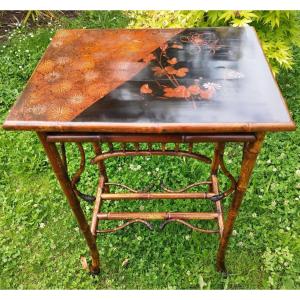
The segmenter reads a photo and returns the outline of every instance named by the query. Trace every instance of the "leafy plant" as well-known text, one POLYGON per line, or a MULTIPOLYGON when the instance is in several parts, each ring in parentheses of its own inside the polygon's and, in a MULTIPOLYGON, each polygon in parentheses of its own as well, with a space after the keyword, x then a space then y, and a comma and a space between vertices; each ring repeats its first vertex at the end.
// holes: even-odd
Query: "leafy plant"
POLYGON ((29 10, 22 21, 23 26, 24 25, 26 25, 30 19, 34 22, 34 23, 39 21, 41 19, 45 20, 46 19, 51 20, 57 18, 57 12, 52 11, 48 10, 47 11, 37 10, 29 10))
POLYGON ((294 288, 292 279, 288 281, 288 286, 281 286, 282 275, 290 271, 292 260, 293 262, 294 255, 290 253, 288 247, 283 248, 279 247, 272 251, 268 248, 267 248, 262 257, 263 257, 264 264, 265 270, 269 273, 268 282, 271 288, 278 288, 283 287, 290 288, 294 288))
POLYGON ((169 28, 200 27, 223 26, 228 26, 239 27, 249 25, 255 27, 262 44, 263 49, 268 60, 272 68, 273 73, 277 74, 280 69, 291 69, 293 65, 293 54, 292 49, 294 45, 300 46, 300 36, 299 13, 295 11, 128 11, 127 14, 131 17, 130 28, 169 28))

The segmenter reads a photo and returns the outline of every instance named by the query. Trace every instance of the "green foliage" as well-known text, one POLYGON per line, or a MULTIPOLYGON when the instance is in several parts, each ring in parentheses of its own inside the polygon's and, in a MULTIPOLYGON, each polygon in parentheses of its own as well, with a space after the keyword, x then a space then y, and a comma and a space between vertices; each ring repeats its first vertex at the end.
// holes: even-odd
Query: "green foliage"
POLYGON ((22 25, 26 25, 30 19, 33 23, 37 23, 40 20, 47 20, 51 21, 54 19, 58 18, 58 13, 53 11, 47 10, 48 11, 36 10, 29 10, 26 14, 22 21, 22 25))
MULTIPOLYGON (((265 270, 269 273, 268 282, 272 288, 280 288, 281 278, 284 278, 283 274, 290 272, 290 266, 293 261, 294 257, 290 252, 288 247, 283 248, 279 247, 272 251, 268 248, 267 248, 262 257, 264 262, 265 270)), ((292 280, 287 280, 289 286, 285 286, 285 288, 295 288, 292 280)))
POLYGON ((293 54, 292 49, 294 45, 300 45, 300 38, 299 34, 300 30, 298 12, 292 11, 131 11, 127 12, 131 19, 130 28, 141 28, 145 27, 154 28, 172 28, 223 26, 231 26, 238 27, 248 25, 254 26, 262 43, 263 49, 268 60, 272 68, 274 74, 278 74, 280 69, 291 69, 293 64, 293 54))
POLYGON ((64 24, 63 24, 65 28, 123 28, 128 26, 129 19, 127 15, 126 15, 121 11, 85 11, 77 17, 71 20, 71 21, 67 18, 64 19, 64 24))
MULTIPOLYGON (((252 182, 242 205, 230 243, 227 259, 227 264, 230 274, 226 279, 214 269, 218 237, 191 232, 186 228, 177 224, 171 224, 162 232, 158 229, 159 224, 155 223, 155 229, 152 233, 138 224, 116 234, 101 235, 98 241, 102 265, 101 275, 93 278, 81 269, 80 255, 89 256, 87 247, 52 171, 36 135, 30 132, 8 132, 0 130, 0 289, 241 289, 300 288, 300 247, 299 243, 300 217, 299 201, 300 179, 299 149, 300 141, 300 49, 295 47, 294 56, 295 64, 292 70, 279 72, 278 79, 298 127, 296 132, 268 134, 254 172, 252 182)), ((63 27, 67 28, 126 27, 129 19, 120 12, 85 12, 73 20, 64 19, 54 27, 37 28, 32 31, 21 28, 11 33, 7 42, 0 45, 0 123, 4 118, 26 82, 57 28, 63 27)), ((169 187, 176 189, 201 179, 208 170, 206 166, 188 159, 149 157, 108 159, 108 172, 112 181, 118 181, 141 190, 155 183, 158 190, 161 179, 169 187)), ((211 209, 210 203, 187 200, 183 201, 142 201, 104 203, 104 210, 121 211, 195 211, 201 209, 211 209)), ((97 167, 88 164, 80 183, 80 188, 88 193, 95 193, 97 167)), ((233 173, 237 174, 242 148, 230 143, 226 148, 225 158, 233 173)), ((74 145, 67 147, 70 171, 74 172, 78 166, 78 151, 74 145)), ((198 147, 199 151, 211 155, 212 147, 205 144, 198 147)), ((84 211, 90 218, 92 207, 83 203, 84 211)), ((87 146, 87 163, 92 156, 92 147, 87 146)), ((224 200, 226 210, 229 202, 224 200)))
POLYGON ((197 26, 202 19, 204 15, 204 11, 143 11, 128 11, 127 14, 132 19, 129 25, 130 28, 182 28, 190 26, 193 24, 193 26, 197 26))

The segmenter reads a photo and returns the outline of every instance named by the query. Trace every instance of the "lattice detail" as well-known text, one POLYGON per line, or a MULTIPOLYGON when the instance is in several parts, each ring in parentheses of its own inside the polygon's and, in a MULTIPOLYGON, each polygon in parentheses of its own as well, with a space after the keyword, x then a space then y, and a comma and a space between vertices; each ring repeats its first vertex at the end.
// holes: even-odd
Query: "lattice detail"
MULTIPOLYGON (((77 187, 81 176, 85 169, 86 160, 84 148, 81 143, 76 142, 80 155, 80 165, 71 180, 72 187, 77 196, 90 203, 96 200, 91 229, 94 235, 101 233, 113 233, 123 229, 132 224, 137 223, 143 224, 150 230, 154 229, 151 224, 146 220, 164 220, 160 225, 160 229, 163 230, 165 226, 173 222, 181 224, 195 231, 209 234, 216 233, 223 234, 223 218, 220 200, 232 193, 235 189, 236 185, 236 180, 226 167, 224 161, 224 144, 220 143, 216 149, 213 163, 209 157, 193 152, 193 143, 188 143, 188 151, 184 151, 180 149, 180 143, 176 143, 173 150, 167 149, 167 143, 160 143, 162 149, 154 150, 152 143, 148 143, 148 149, 145 150, 141 149, 140 143, 134 143, 134 150, 128 148, 126 143, 121 143, 121 150, 115 148, 113 143, 108 142, 108 152, 102 152, 101 144, 94 143, 94 148, 96 155, 90 162, 99 165, 100 175, 97 198, 80 192, 77 187), (158 155, 183 156, 193 158, 203 162, 212 164, 212 175, 211 180, 197 182, 190 184, 185 187, 175 190, 161 184, 161 188, 164 193, 151 193, 150 191, 154 185, 143 191, 139 191, 124 184, 118 183, 108 182, 105 169, 104 161, 110 157, 125 156, 136 156, 138 155, 158 155), (216 203, 216 213, 165 213, 161 212, 153 213, 107 213, 109 214, 100 213, 101 203, 105 200, 123 200, 128 199, 183 199, 187 198, 200 199, 209 199, 216 203), (217 221, 220 230, 205 229, 195 226, 188 222, 190 220, 210 220, 217 221), (225 192, 219 193, 216 173, 219 168, 230 181, 230 186, 225 192), (100 220, 122 220, 127 221, 123 224, 115 227, 106 229, 98 229, 100 220), (117 186, 130 192, 128 194, 109 193, 108 186, 117 186), (207 185, 209 188, 209 192, 188 192, 189 189, 207 185)), ((68 170, 65 144, 61 142, 61 150, 62 162, 66 170, 68 170)))
MULTIPOLYGON (((80 163, 79 167, 71 179, 71 185, 76 195, 85 201, 89 203, 93 203, 95 201, 95 197, 91 195, 85 194, 78 190, 77 185, 79 183, 81 176, 85 169, 86 162, 84 149, 81 143, 77 142, 76 144, 80 154, 80 163)), ((62 160, 66 171, 68 174, 68 171, 66 153, 65 143, 61 143, 62 160)))
MULTIPOLYGON (((118 183, 108 182, 106 175, 101 179, 101 190, 98 201, 100 203, 104 200, 141 199, 160 199, 165 197, 167 199, 201 198, 211 200, 216 203, 217 215, 213 218, 218 221, 219 230, 204 229, 190 224, 187 220, 193 220, 194 216, 182 217, 175 215, 171 217, 157 214, 158 219, 166 219, 161 223, 160 228, 163 229, 168 224, 172 222, 179 223, 195 231, 203 233, 220 233, 222 236, 223 227, 222 210, 219 201, 233 192, 236 186, 236 180, 225 166, 223 154, 224 150, 224 144, 221 149, 215 156, 214 161, 217 156, 219 168, 230 181, 230 186, 225 192, 219 193, 217 186, 216 179, 213 175, 211 180, 197 182, 190 184, 185 187, 175 190, 161 184, 161 189, 166 193, 151 193, 150 191, 154 185, 143 191, 139 191, 124 184, 118 183), (119 194, 109 193, 108 186, 117 186, 130 192, 126 194, 119 194), (206 185, 209 187, 210 192, 186 192, 193 188, 206 185)), ((108 142, 108 152, 102 152, 101 144, 94 144, 96 156, 92 159, 91 163, 100 165, 101 175, 105 169, 104 162, 107 158, 121 156, 152 155, 165 155, 194 158, 205 163, 212 163, 211 159, 201 154, 193 152, 193 143, 188 143, 188 151, 180 150, 180 143, 175 143, 174 150, 169 150, 166 143, 161 143, 161 149, 154 151, 152 143, 148 143, 148 150, 142 150, 139 143, 134 143, 134 150, 128 150, 127 143, 121 143, 121 150, 115 148, 113 143, 108 142)), ((134 219, 128 219, 125 212, 123 218, 127 222, 114 228, 106 229, 97 229, 99 220, 98 212, 94 211, 93 222, 94 235, 98 233, 112 233, 121 230, 130 225, 136 223, 141 223, 151 230, 153 229, 152 225, 144 219, 142 215, 137 214, 134 219)), ((72 177, 71 182, 72 187, 77 196, 90 203, 94 202, 96 197, 85 194, 79 191, 77 187, 81 176, 85 169, 86 160, 84 148, 81 143, 76 142, 80 155, 80 166, 72 177)), ((67 171, 67 160, 65 146, 63 142, 61 145, 62 161, 67 171)), ((145 217, 152 219, 151 214, 145 217)))
MULTIPOLYGON (((163 230, 167 224, 174 222, 176 222, 186 226, 191 229, 198 232, 210 234, 219 233, 219 230, 215 230, 205 229, 195 226, 181 219, 170 219, 163 222, 159 225, 160 230, 163 230)), ((148 222, 142 219, 133 219, 135 220, 130 220, 125 223, 113 228, 98 230, 95 231, 98 233, 113 233, 123 229, 128 226, 135 223, 141 223, 145 225, 149 230, 153 230, 153 226, 148 222)))
MULTIPOLYGON (((212 181, 203 181, 195 183, 194 183, 187 186, 181 189, 177 190, 172 190, 172 189, 165 187, 162 183, 161 186, 162 190, 167 192, 170 193, 179 193, 184 192, 192 188, 203 185, 211 185, 212 183, 212 181)), ((124 184, 111 182, 106 182, 105 185, 114 186, 120 187, 134 193, 148 193, 154 186, 154 184, 148 187, 147 189, 143 190, 137 190, 130 187, 124 184)))
POLYGON ((162 223, 161 222, 160 229, 162 230, 164 229, 166 225, 172 222, 176 222, 184 225, 193 230, 198 232, 211 234, 215 233, 219 233, 219 230, 215 230, 205 229, 195 226, 181 219, 170 219, 168 220, 167 220, 162 223))
POLYGON ((200 181, 202 182, 197 182, 189 185, 181 189, 175 190, 165 187, 162 183, 161 185, 161 188, 165 191, 171 193, 179 193, 184 192, 192 188, 202 185, 211 185, 212 183, 212 181, 200 181))
POLYGON ((120 187, 127 190, 132 192, 135 193, 148 193, 154 186, 154 184, 150 186, 145 190, 142 191, 133 189, 133 188, 126 186, 128 185, 117 183, 111 182, 107 182, 103 185, 108 186, 115 186, 120 187))
POLYGON ((218 201, 221 200, 229 195, 234 191, 235 191, 237 183, 235 179, 231 173, 228 170, 225 165, 224 160, 224 155, 222 150, 222 153, 219 154, 219 159, 220 167, 225 176, 230 180, 231 184, 229 188, 226 191, 219 194, 215 198, 211 199, 214 201, 218 201))
POLYGON ((199 153, 193 152, 193 143, 188 143, 188 151, 180 150, 180 143, 175 143, 175 150, 167 150, 167 143, 158 143, 161 145, 161 149, 155 150, 153 148, 153 143, 147 143, 149 149, 142 150, 139 143, 134 143, 135 150, 128 149, 127 143, 121 143, 121 150, 115 149, 112 142, 107 142, 109 150, 98 155, 90 161, 93 165, 98 162, 112 157, 123 156, 135 156, 139 155, 141 156, 156 155, 160 155, 175 156, 184 157, 182 156, 193 158, 204 162, 208 164, 211 164, 211 159, 208 157, 199 153))
POLYGON ((144 220, 140 219, 136 219, 128 221, 127 222, 121 225, 114 228, 108 229, 97 230, 96 232, 99 233, 113 233, 119 230, 123 229, 128 226, 134 223, 141 223, 145 225, 149 230, 153 230, 153 226, 148 222, 144 220))
MULTIPOLYGON (((187 156, 207 163, 211 163, 211 159, 198 153, 193 153, 193 143, 188 143, 189 151, 179 151, 180 145, 179 143, 175 143, 175 150, 166 150, 166 143, 161 143, 162 150, 153 150, 153 146, 152 143, 148 143, 148 150, 140 150, 140 143, 134 143, 135 151, 127 150, 127 143, 121 143, 122 150, 115 150, 113 143, 107 142, 109 151, 97 155, 91 162, 95 164, 108 158, 118 156, 154 155, 187 156)), ((76 142, 81 158, 79 168, 72 177, 71 181, 72 187, 78 197, 90 203, 95 202, 95 196, 84 194, 77 187, 81 176, 84 171, 86 162, 84 149, 81 143, 76 142)), ((230 179, 231 185, 226 191, 216 195, 212 195, 210 199, 213 201, 218 201, 229 195, 235 190, 236 184, 236 180, 228 170, 225 165, 223 155, 223 153, 219 153, 219 161, 220 167, 225 176, 230 179)), ((161 187, 163 191, 171 193, 182 193, 194 187, 202 185, 210 185, 212 181, 203 181, 191 184, 181 189, 173 190, 161 184, 161 187)), ((105 185, 116 185, 134 193, 146 193, 150 191, 153 186, 143 191, 139 191, 120 183, 112 183, 106 182, 105 185)), ((67 162, 65 144, 61 143, 62 160, 67 171, 67 162)))
MULTIPOLYGON (((151 224, 145 220, 165 220, 160 225, 160 230, 164 229, 167 224, 174 222, 181 224, 195 231, 208 234, 219 233, 221 236, 223 232, 223 217, 221 204, 219 201, 231 193, 235 189, 236 183, 235 179, 225 166, 223 155, 225 145, 221 145, 221 151, 215 152, 214 162, 215 166, 211 169, 215 169, 212 174, 211 180, 197 182, 177 190, 174 190, 161 184, 161 189, 166 193, 150 193, 151 187, 144 191, 140 191, 132 188, 124 184, 116 183, 102 182, 102 187, 109 186, 116 186, 131 192, 126 194, 114 194, 104 193, 98 196, 99 203, 103 200, 144 199, 157 199, 166 197, 167 199, 184 198, 197 197, 214 201, 216 206, 216 213, 165 213, 161 212, 153 213, 97 213, 95 210, 93 218, 95 224, 92 224, 93 234, 102 233, 112 233, 122 229, 134 223, 143 223, 147 228, 152 229, 151 224), (224 193, 219 193, 218 188, 217 178, 214 174, 218 168, 218 164, 226 177, 230 179, 231 185, 224 193), (187 221, 194 220, 213 220, 218 222, 219 230, 206 229, 195 226, 187 221), (98 226, 98 222, 104 220, 126 220, 126 223, 114 228, 106 229, 96 229, 98 226), (187 193, 188 190, 202 185, 209 185, 210 193, 198 193, 200 192, 187 193)), ((167 150, 166 143, 161 143, 161 150, 154 150, 152 143, 148 143, 148 150, 141 150, 139 143, 134 143, 135 150, 128 150, 125 142, 121 144, 121 150, 115 149, 112 143, 108 143, 109 151, 104 153, 102 152, 92 159, 92 163, 101 163, 106 159, 111 157, 120 156, 151 155, 162 155, 185 156, 192 157, 207 163, 213 162, 207 157, 197 153, 193 153, 193 143, 188 143, 188 151, 181 151, 179 143, 175 143, 175 150, 167 150)))

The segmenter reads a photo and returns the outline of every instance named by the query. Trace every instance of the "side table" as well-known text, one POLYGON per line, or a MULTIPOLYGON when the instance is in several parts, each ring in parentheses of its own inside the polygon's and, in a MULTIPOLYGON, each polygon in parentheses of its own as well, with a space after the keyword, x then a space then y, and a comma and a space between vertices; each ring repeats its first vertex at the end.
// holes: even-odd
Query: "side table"
POLYGON ((152 230, 151 220, 161 220, 161 228, 172 222, 179 223, 201 233, 218 234, 220 238, 217 260, 217 271, 226 272, 224 260, 229 238, 266 132, 294 130, 296 126, 291 119, 286 105, 269 68, 254 29, 250 27, 237 28, 221 27, 222 28, 118 30, 61 30, 57 32, 3 125, 6 130, 31 130, 37 133, 89 247, 92 261, 90 270, 94 275, 100 272, 100 261, 96 241, 97 236, 102 233, 112 233, 122 229, 133 223, 141 223, 152 230), (162 186, 162 192, 139 191, 122 183, 109 182, 104 161, 115 157, 152 155, 184 157, 210 165, 210 174, 200 181, 175 190, 162 186), (212 201, 216 208, 211 212, 102 212, 103 201, 152 200, 156 199, 193 199, 197 201, 212 201), (87 163, 83 143, 93 144, 94 155, 90 162, 98 166, 99 178, 94 195, 88 195, 76 187, 87 163), (243 154, 239 177, 235 178, 224 163, 224 150, 227 142, 243 143, 243 154), (67 143, 76 143, 80 154, 80 167, 73 176, 68 170, 66 147, 67 143), (212 158, 197 152, 194 145, 198 143, 214 143, 215 149, 212 158), (216 221, 217 229, 205 229, 191 224, 188 220, 201 220, 216 221), (93 204, 94 208, 90 224, 82 211, 80 200, 93 204), (125 220, 122 224, 114 228, 101 229, 101 223, 106 220, 125 220), (226 219, 223 218, 222 200, 232 194, 232 200, 226 219), (228 178, 228 189, 220 191, 218 182, 219 171, 228 178), (123 193, 111 193, 111 185, 122 189, 123 193))

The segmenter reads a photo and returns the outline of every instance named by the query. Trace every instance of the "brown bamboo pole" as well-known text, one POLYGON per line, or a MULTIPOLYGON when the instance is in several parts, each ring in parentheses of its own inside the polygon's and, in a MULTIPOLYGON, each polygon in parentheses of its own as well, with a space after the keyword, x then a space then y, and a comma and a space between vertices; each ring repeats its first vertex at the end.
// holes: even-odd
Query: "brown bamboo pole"
POLYGON ((68 174, 68 167, 67 162, 66 151, 65 144, 66 143, 62 142, 60 144, 61 147, 62 161, 67 174, 68 174))
POLYGON ((210 134, 189 134, 191 135, 183 134, 124 134, 120 133, 116 134, 112 134, 86 133, 82 133, 78 132, 76 133, 52 133, 47 136, 47 141, 50 142, 106 142, 125 142, 129 143, 130 142, 137 143, 141 142, 146 143, 159 143, 163 142, 170 143, 186 143, 209 142, 238 142, 255 141, 255 135, 251 133, 241 133, 219 134, 212 133, 210 134))
POLYGON ((163 193, 157 192, 159 193, 114 193, 116 194, 110 193, 103 193, 102 195, 102 199, 107 200, 121 200, 125 199, 132 200, 155 199, 207 199, 216 195, 217 194, 211 193, 202 192, 180 193, 163 193))
POLYGON ((196 159, 204 162, 209 164, 211 163, 211 159, 203 155, 196 153, 190 153, 186 151, 179 151, 176 146, 175 152, 174 150, 163 151, 159 150, 131 151, 128 150, 108 152, 101 154, 97 156, 91 160, 91 163, 94 164, 100 161, 100 160, 104 160, 112 157, 137 156, 137 155, 141 156, 158 155, 179 156, 179 157, 184 156, 196 159))
MULTIPOLYGON (((101 176, 102 174, 104 181, 104 183, 108 182, 108 178, 106 169, 105 162, 102 160, 101 160, 97 162, 100 173, 101 176)), ((97 156, 102 154, 102 150, 101 145, 100 146, 98 142, 93 143, 93 144, 94 151, 96 155, 97 156)), ((109 187, 108 185, 104 185, 103 187, 103 191, 105 192, 109 192, 109 187)))
MULTIPOLYGON (((214 156, 213 161, 211 167, 211 179, 212 183, 210 191, 217 194, 219 193, 219 188, 218 184, 217 175, 219 169, 220 161, 220 157, 224 154, 225 146, 225 142, 219 142, 215 144, 214 156)), ((223 209, 221 201, 216 201, 215 203, 216 207, 216 211, 218 214, 218 223, 220 235, 221 236, 223 235, 224 225, 223 209)))
POLYGON ((188 152, 191 153, 192 153, 193 149, 193 143, 189 142, 188 147, 188 152))
POLYGON ((223 155, 225 147, 225 143, 223 142, 219 142, 215 144, 215 146, 214 157, 211 166, 211 175, 217 175, 217 173, 220 163, 220 156, 223 155))
POLYGON ((111 212, 107 213, 98 213, 97 215, 98 219, 103 220, 129 220, 134 219, 155 220, 166 220, 171 219, 194 220, 210 220, 217 219, 218 216, 217 213, 211 212, 111 212))
POLYGON ((257 134, 257 139, 253 142, 245 143, 244 148, 244 153, 242 162, 241 167, 240 174, 236 188, 226 221, 225 221, 223 234, 220 240, 219 247, 217 255, 217 270, 222 272, 226 272, 225 263, 225 255, 228 245, 230 235, 231 235, 235 219, 236 219, 243 197, 247 189, 253 169, 255 165, 256 159, 259 153, 264 139, 265 133, 261 132, 257 134))
POLYGON ((91 230, 92 234, 96 237, 99 220, 97 216, 97 214, 98 214, 102 204, 102 197, 101 197, 104 186, 104 179, 103 175, 100 175, 99 182, 97 189, 96 199, 95 202, 94 206, 92 219, 91 226, 91 230))
POLYGON ((43 146, 57 178, 67 198, 70 207, 74 215, 85 238, 90 251, 92 260, 92 264, 90 270, 94 274, 98 274, 100 271, 99 264, 100 266, 99 254, 96 243, 95 238, 91 233, 90 228, 76 196, 73 189, 72 189, 70 180, 63 165, 63 163, 55 144, 47 142, 47 138, 45 133, 38 132, 38 136, 43 146))
MULTIPOLYGON (((292 131, 296 129, 296 125, 291 119, 286 122, 264 123, 201 123, 155 123, 151 122, 145 123, 129 123, 125 122, 121 123, 103 122, 85 122, 63 121, 63 130, 66 132, 78 132, 115 133, 123 133, 127 134, 132 133, 151 134, 182 133, 186 134, 193 133, 216 133, 220 132, 227 133, 253 132, 280 131, 292 131)), ((62 122, 52 121, 32 121, 10 120, 6 120, 3 126, 4 129, 11 130, 34 130, 40 132, 58 132, 62 131, 62 122)))
MULTIPOLYGON (((218 223, 220 236, 222 236, 224 228, 223 211, 222 205, 221 201, 215 201, 216 211, 218 215, 218 223)), ((212 188, 213 192, 217 194, 219 193, 219 189, 218 184, 217 177, 216 175, 212 175, 212 188)))

